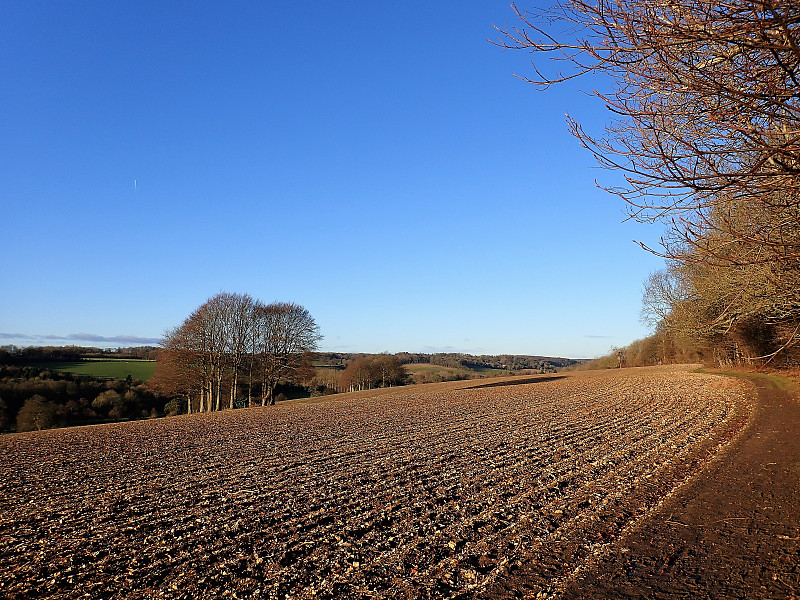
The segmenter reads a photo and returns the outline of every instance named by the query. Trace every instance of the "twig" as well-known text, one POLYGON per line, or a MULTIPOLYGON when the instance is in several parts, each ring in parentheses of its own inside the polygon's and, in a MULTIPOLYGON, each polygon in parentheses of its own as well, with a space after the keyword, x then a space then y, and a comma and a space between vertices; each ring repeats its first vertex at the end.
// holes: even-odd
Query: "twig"
POLYGON ((739 520, 747 520, 751 518, 749 517, 732 517, 734 518, 729 518, 717 520, 710 524, 710 525, 714 525, 720 523, 728 521, 739 520))

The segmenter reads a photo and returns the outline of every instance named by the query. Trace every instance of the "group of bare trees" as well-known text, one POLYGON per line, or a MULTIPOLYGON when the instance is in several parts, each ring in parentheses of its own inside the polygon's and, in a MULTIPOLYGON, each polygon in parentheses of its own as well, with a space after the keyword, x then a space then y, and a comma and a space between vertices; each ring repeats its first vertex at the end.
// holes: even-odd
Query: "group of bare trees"
POLYGON ((311 385, 313 394, 323 395, 327 394, 366 390, 383 387, 391 387, 405 385, 410 381, 406 367, 399 355, 391 355, 385 352, 377 355, 349 355, 344 368, 339 365, 330 365, 317 369, 311 385))
POLYGON ((517 10, 520 25, 502 30, 501 46, 534 52, 534 76, 524 79, 544 87, 590 73, 601 75, 595 80, 609 89, 592 92, 607 106, 612 116, 604 134, 594 135, 570 119, 572 132, 603 166, 625 173, 625 183, 610 190, 626 200, 632 219, 665 225, 660 248, 643 247, 666 258, 666 268, 646 282, 645 312, 659 327, 703 341, 728 358, 767 360, 800 342, 800 3, 793 0, 564 0, 551 9, 533 13, 517 10))
POLYGON ((407 372, 401 360, 396 356, 385 353, 376 355, 360 357, 348 365, 341 373, 339 379, 339 386, 341 390, 353 391, 369 389, 380 387, 388 387, 406 384, 407 372))
POLYGON ((240 400, 251 407, 259 396, 261 406, 274 403, 274 391, 279 382, 295 382, 309 379, 313 372, 310 353, 316 350, 321 334, 309 311, 298 304, 281 302, 265 304, 245 294, 221 293, 209 299, 189 315, 183 323, 165 334, 152 383, 159 391, 182 395, 187 399, 189 413, 195 405, 200 412, 235 407, 240 400))

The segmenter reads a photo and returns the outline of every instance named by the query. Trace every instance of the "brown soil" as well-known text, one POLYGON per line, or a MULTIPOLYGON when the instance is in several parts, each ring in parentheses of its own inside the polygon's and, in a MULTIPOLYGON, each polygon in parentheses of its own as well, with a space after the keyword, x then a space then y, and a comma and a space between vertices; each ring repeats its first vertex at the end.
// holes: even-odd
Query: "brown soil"
POLYGON ((571 374, 567 377, 508 380, 503 386, 479 387, 464 382, 363 392, 270 407, 138 422, 0 436, 0 598, 208 598, 299 599, 450 598, 460 600, 524 597, 609 598, 791 598, 800 588, 798 567, 800 448, 800 406, 765 380, 757 382, 761 398, 755 402, 746 382, 674 367, 571 374))
POLYGON ((751 377, 758 389, 759 401, 748 425, 731 445, 720 453, 701 475, 682 488, 657 510, 616 543, 605 557, 573 578, 564 589, 563 598, 768 598, 783 599, 800 597, 800 525, 800 406, 785 389, 779 389, 772 379, 751 377))

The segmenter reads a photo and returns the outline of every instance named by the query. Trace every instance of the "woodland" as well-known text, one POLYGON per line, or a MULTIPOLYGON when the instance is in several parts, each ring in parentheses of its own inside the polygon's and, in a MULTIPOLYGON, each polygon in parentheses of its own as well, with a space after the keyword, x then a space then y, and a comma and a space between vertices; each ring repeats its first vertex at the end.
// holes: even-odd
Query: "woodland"
POLYGON ((589 93, 608 108, 609 120, 604 133, 595 134, 573 119, 568 121, 571 132, 602 166, 618 174, 622 182, 605 188, 625 201, 630 220, 664 225, 664 232, 657 247, 641 246, 665 259, 664 269, 652 274, 645 283, 643 319, 654 327, 655 335, 626 349, 615 349, 610 359, 622 365, 702 360, 720 365, 796 365, 800 359, 800 109, 798 105, 800 82, 800 4, 791 0, 743 1, 682 1, 617 0, 610 2, 568 0, 546 9, 523 10, 515 6, 519 20, 515 27, 500 29, 500 47, 532 53, 533 74, 521 77, 542 90, 576 78, 596 87, 589 93))
POLYGON ((158 417, 176 410, 174 399, 158 394, 142 380, 100 378, 63 373, 32 366, 0 365, 0 432, 14 430, 19 432, 69 426, 158 417))

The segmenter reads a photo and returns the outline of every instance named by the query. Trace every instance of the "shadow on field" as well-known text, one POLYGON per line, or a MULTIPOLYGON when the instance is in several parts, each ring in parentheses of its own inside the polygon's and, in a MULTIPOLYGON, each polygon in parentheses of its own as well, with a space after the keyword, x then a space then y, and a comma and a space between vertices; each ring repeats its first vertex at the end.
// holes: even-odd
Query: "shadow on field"
POLYGON ((553 375, 551 376, 544 376, 530 377, 509 381, 496 382, 476 385, 460 388, 459 389, 463 390, 484 388, 512 386, 530 384, 558 380, 567 377, 563 375, 553 375))

